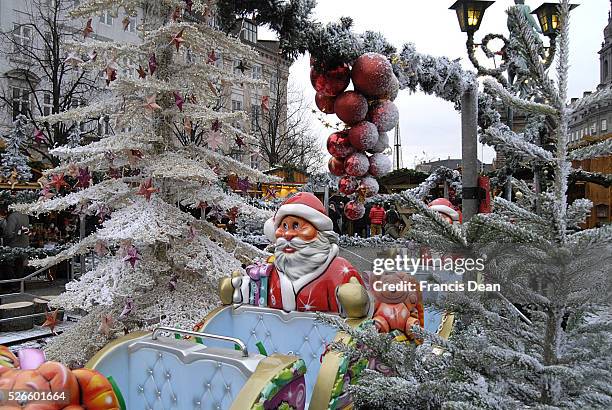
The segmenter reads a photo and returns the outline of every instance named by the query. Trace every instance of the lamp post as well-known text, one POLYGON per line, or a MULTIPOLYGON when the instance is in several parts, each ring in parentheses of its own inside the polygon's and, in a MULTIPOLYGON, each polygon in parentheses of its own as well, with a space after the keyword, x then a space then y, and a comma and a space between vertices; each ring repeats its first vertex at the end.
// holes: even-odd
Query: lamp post
MULTIPOLYGON (((504 58, 499 66, 488 68, 481 65, 476 56, 476 52, 478 45, 489 59, 494 59, 496 54, 505 55, 511 46, 509 39, 501 34, 488 34, 483 37, 480 44, 476 44, 474 40, 476 31, 480 28, 485 12, 496 1, 470 0, 458 0, 449 8, 456 12, 461 31, 467 33, 466 46, 469 60, 477 71, 478 76, 490 76, 496 78, 501 85, 510 91, 516 90, 516 85, 526 85, 528 78, 522 78, 516 79, 516 70, 510 58, 504 58), (488 47, 488 43, 494 39, 501 40, 504 44, 503 48, 497 53, 491 51, 488 47)), ((515 0, 516 7, 521 7, 525 17, 535 30, 540 31, 550 39, 550 46, 543 60, 544 67, 548 69, 554 60, 556 52, 556 38, 560 24, 558 3, 544 3, 533 12, 524 4, 524 0, 515 0), (536 14, 540 27, 539 29, 531 14, 536 14)), ((505 196, 507 200, 511 200, 512 193, 511 176, 511 170, 507 169, 507 181, 505 189, 505 196)), ((511 130, 514 125, 514 113, 512 108, 508 105, 506 123, 511 130)), ((539 176, 535 171, 534 176, 534 184, 538 193, 539 176)), ((578 5, 571 5, 572 10, 578 5)))

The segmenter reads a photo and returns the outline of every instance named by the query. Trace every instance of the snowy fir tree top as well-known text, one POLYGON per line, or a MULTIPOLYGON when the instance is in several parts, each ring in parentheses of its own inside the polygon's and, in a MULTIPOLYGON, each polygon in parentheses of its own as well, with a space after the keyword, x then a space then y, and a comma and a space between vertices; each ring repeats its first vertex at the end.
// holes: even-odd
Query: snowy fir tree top
POLYGON ((0 164, 0 177, 11 182, 28 182, 32 176, 31 168, 28 164, 28 158, 23 154, 22 149, 27 145, 28 134, 26 129, 27 119, 22 115, 18 115, 13 124, 13 129, 10 134, 4 137, 6 145, 5 150, 1 157, 0 164))
POLYGON ((67 309, 84 308, 90 315, 72 330, 54 340, 47 349, 51 357, 77 364, 85 361, 115 333, 160 324, 190 328, 217 302, 216 289, 218 279, 239 270, 262 252, 209 223, 195 217, 211 206, 236 214, 255 215, 268 213, 246 204, 224 182, 229 175, 250 183, 268 182, 277 180, 223 154, 223 145, 243 133, 237 124, 246 119, 243 112, 218 109, 223 90, 235 83, 254 88, 262 87, 262 81, 219 69, 209 57, 220 52, 247 63, 255 58, 256 52, 235 37, 216 30, 208 24, 214 4, 203 1, 177 1, 91 0, 82 2, 70 14, 75 18, 82 18, 84 41, 69 44, 69 60, 81 70, 100 72, 107 84, 106 91, 93 95, 87 105, 39 119, 51 125, 58 123, 75 124, 91 118, 104 118, 109 122, 111 131, 96 141, 84 144, 76 134, 66 146, 56 147, 50 153, 61 159, 61 165, 44 173, 46 180, 40 201, 30 204, 13 205, 14 209, 32 214, 71 210, 98 217, 101 226, 96 232, 56 256, 31 262, 38 267, 50 266, 79 254, 95 251, 99 260, 95 267, 67 286, 67 291, 53 302, 67 309), (120 10, 137 19, 137 28, 142 40, 138 44, 93 40, 91 19, 102 12, 117 14, 120 10), (179 136, 197 127, 206 130, 206 146, 187 144, 179 136), (114 332, 97 332, 102 318, 114 321, 114 332), (78 181, 74 187, 67 185, 72 179, 78 181))

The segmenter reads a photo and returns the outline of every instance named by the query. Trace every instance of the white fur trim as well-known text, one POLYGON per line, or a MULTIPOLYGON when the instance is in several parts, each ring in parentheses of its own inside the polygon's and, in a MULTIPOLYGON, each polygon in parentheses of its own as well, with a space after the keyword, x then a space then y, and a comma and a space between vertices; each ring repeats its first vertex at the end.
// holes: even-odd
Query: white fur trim
POLYGON ((331 263, 339 253, 339 246, 333 243, 328 257, 322 265, 314 271, 301 277, 294 281, 291 281, 275 264, 279 278, 283 309, 288 312, 296 310, 296 303, 297 295, 303 287, 315 280, 325 272, 331 263))
POLYGON ((428 208, 430 209, 441 213, 442 213, 448 216, 454 221, 458 221, 459 219, 459 213, 455 210, 445 205, 433 205, 428 208))
POLYGON ((267 219, 264 225, 264 234, 270 242, 275 243, 276 239, 275 233, 276 229, 274 221, 274 217, 267 219))

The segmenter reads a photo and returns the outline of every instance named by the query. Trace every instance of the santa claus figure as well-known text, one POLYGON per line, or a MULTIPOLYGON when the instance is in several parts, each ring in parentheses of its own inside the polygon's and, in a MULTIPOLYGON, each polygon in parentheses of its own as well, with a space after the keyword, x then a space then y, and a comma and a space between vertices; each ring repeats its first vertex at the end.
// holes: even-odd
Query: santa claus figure
POLYGON ((452 225, 460 224, 462 219, 462 215, 453 205, 448 199, 443 198, 439 198, 434 200, 428 204, 428 208, 434 211, 438 212, 452 225))
MULTIPOLYGON (((266 306, 287 311, 316 311, 340 313, 350 317, 363 317, 368 313, 369 298, 360 275, 348 261, 339 256, 338 237, 333 230, 333 224, 320 200, 314 194, 301 192, 288 199, 283 203, 274 216, 265 223, 264 232, 274 245, 274 257, 268 260, 272 265, 269 273, 266 306)), ((233 303, 245 303, 250 300, 252 277, 242 276, 232 278, 233 303)))

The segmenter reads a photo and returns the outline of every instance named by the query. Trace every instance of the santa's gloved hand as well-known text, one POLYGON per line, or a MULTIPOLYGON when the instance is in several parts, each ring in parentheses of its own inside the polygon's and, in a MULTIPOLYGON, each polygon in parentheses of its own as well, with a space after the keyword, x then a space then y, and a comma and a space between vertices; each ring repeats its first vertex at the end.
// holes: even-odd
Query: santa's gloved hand
POLYGON ((362 318, 368 315, 370 301, 367 291, 355 277, 351 277, 349 282, 341 285, 336 289, 336 294, 340 309, 340 313, 343 317, 354 318, 362 318))
POLYGON ((226 278, 222 278, 219 283, 219 293, 221 301, 223 305, 237 304, 248 303, 249 297, 249 290, 250 278, 238 271, 232 272, 232 277, 226 278))

